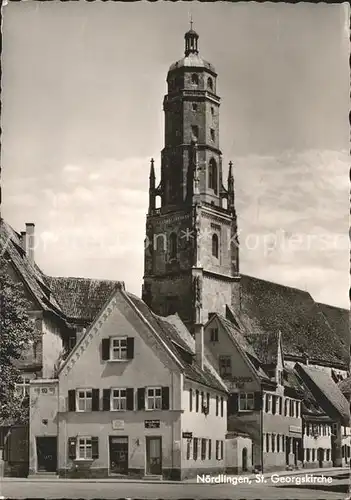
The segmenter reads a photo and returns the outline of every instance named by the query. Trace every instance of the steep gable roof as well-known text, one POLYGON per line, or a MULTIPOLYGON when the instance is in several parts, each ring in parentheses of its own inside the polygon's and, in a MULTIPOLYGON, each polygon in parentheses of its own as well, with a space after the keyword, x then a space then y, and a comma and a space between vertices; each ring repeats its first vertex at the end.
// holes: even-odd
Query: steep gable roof
POLYGON ((267 335, 281 331, 284 356, 300 358, 306 353, 311 362, 316 362, 343 365, 348 364, 349 355, 348 350, 341 341, 338 333, 330 326, 321 310, 312 298, 308 292, 248 276, 241 275, 241 303, 240 318, 247 332, 251 334, 263 334, 267 335))
POLYGON ((45 275, 36 264, 32 264, 22 249, 20 235, 7 223, 1 218, 0 225, 0 249, 7 254, 11 262, 36 301, 44 311, 51 311, 62 316, 62 311, 58 303, 45 282, 45 275))
POLYGON ((347 349, 351 348, 350 347, 350 312, 349 310, 321 303, 317 303, 318 308, 321 310, 328 323, 333 330, 338 333, 339 338, 343 342, 347 349))
POLYGON ((338 383, 338 386, 342 393, 348 398, 351 396, 351 376, 349 376, 338 383))
POLYGON ((292 388, 297 395, 302 398, 302 412, 305 416, 307 414, 317 416, 324 416, 325 412, 320 405, 318 401, 309 388, 294 369, 287 366, 284 371, 284 387, 292 388))
POLYGON ((350 419, 350 411, 349 404, 336 383, 332 379, 326 371, 317 368, 296 363, 295 368, 298 374, 309 388, 325 411, 328 413, 327 408, 324 407, 323 400, 327 400, 337 413, 345 424, 343 425, 349 425, 350 419), (321 395, 324 397, 319 397, 321 395))
POLYGON ((124 286, 123 282, 108 280, 104 280, 75 277, 51 277, 47 276, 46 281, 56 298, 64 314, 71 320, 76 321, 80 321, 88 323, 92 321, 101 309, 104 304, 111 294, 114 289, 120 285, 124 286))

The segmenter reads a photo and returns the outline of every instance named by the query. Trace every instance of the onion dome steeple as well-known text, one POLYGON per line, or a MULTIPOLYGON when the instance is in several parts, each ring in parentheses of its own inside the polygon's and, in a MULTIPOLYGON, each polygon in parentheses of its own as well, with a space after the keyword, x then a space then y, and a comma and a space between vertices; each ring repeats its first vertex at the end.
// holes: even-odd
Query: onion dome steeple
POLYGON ((190 22, 191 27, 189 31, 185 33, 185 57, 190 56, 188 55, 192 53, 194 54, 198 54, 198 43, 199 35, 194 31, 192 27, 193 23, 192 18, 190 22))

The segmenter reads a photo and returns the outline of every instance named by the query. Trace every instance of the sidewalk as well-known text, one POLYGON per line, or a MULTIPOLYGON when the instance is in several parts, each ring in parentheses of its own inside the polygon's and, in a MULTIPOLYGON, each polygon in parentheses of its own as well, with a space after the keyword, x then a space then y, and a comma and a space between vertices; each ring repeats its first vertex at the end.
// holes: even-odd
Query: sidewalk
MULTIPOLYGON (((60 478, 56 476, 35 478, 37 477, 33 476, 29 478, 6 477, 0 478, 0 484, 3 482, 42 482, 59 483, 63 482, 80 483, 129 483, 152 484, 179 484, 199 484, 196 477, 182 481, 158 480, 151 480, 128 478, 117 478, 113 477, 107 478, 100 478, 89 479, 79 478, 75 479, 69 478, 60 478)), ((340 467, 316 469, 302 469, 290 471, 283 470, 279 471, 273 471, 261 474, 266 478, 270 478, 273 474, 281 477, 285 476, 311 474, 316 475, 327 474, 333 472, 350 472, 350 468, 348 467, 340 467)), ((230 474, 226 475, 224 474, 227 478, 232 477, 246 476, 253 480, 257 474, 237 475, 237 476, 230 474)), ((207 486, 216 486, 224 483, 207 483, 207 486)))

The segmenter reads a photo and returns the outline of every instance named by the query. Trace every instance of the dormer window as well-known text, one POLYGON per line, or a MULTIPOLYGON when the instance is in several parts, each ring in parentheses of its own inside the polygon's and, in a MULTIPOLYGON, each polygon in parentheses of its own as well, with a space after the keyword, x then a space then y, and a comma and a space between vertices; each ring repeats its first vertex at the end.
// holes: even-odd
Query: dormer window
POLYGON ((198 75, 195 73, 193 73, 191 77, 191 81, 193 85, 198 85, 199 81, 198 75))

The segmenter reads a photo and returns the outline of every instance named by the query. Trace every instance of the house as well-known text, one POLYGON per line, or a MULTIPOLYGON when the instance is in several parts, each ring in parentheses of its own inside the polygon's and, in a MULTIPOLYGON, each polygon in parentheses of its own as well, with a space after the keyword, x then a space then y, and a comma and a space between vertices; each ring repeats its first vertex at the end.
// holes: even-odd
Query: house
MULTIPOLYGON (((350 409, 349 404, 338 386, 327 372, 321 368, 313 366, 296 363, 295 370, 299 377, 308 388, 320 406, 325 412, 331 420, 331 452, 330 454, 320 446, 318 448, 318 461, 322 463, 326 452, 328 462, 331 460, 334 466, 342 466, 343 460, 348 457, 342 457, 343 451, 343 428, 350 428, 350 409)), ((315 439, 315 424, 312 429, 312 434, 315 439)), ((330 432, 328 426, 326 426, 327 436, 330 432)), ((317 443, 312 449, 317 447, 317 443)), ((316 435, 320 434, 320 430, 316 435)))
MULTIPOLYGON (((35 325, 36 336, 24 353, 21 360, 15 362, 20 369, 22 379, 15 388, 25 399, 29 394, 30 381, 39 378, 47 378, 54 377, 58 367, 59 360, 64 358, 76 343, 77 338, 91 322, 116 285, 115 281, 89 279, 81 278, 56 278, 45 275, 35 262, 35 249, 39 243, 35 231, 35 224, 26 223, 26 231, 18 233, 4 220, 0 218, 0 249, 7 262, 7 272, 14 282, 23 284, 26 299, 29 305, 28 313, 35 325)), ((5 474, 25 476, 28 471, 28 426, 15 425, 11 422, 0 421, 0 457, 3 453, 5 474)))
POLYGON ((227 430, 227 388, 214 368, 203 353, 203 340, 200 334, 195 341, 177 316, 162 318, 156 315, 137 297, 126 292, 121 284, 112 293, 91 325, 87 329, 60 368, 57 379, 31 381, 30 473, 57 472, 62 477, 99 477, 115 475, 160 476, 166 478, 181 479, 201 473, 219 473, 225 471, 225 438, 227 430))
POLYGON ((252 464, 255 469, 264 471, 284 469, 288 466, 297 466, 299 453, 302 445, 301 397, 294 389, 284 386, 284 363, 281 337, 279 333, 275 335, 243 335, 239 326, 217 314, 213 314, 205 326, 205 345, 211 353, 213 363, 226 383, 230 394, 228 402, 228 433, 243 432, 252 438, 252 464))
MULTIPOLYGON (((350 463, 351 438, 351 421, 348 426, 342 426, 342 456, 343 464, 350 463)), ((337 384, 339 388, 351 406, 351 377, 349 376, 348 378, 344 379, 337 384)))

